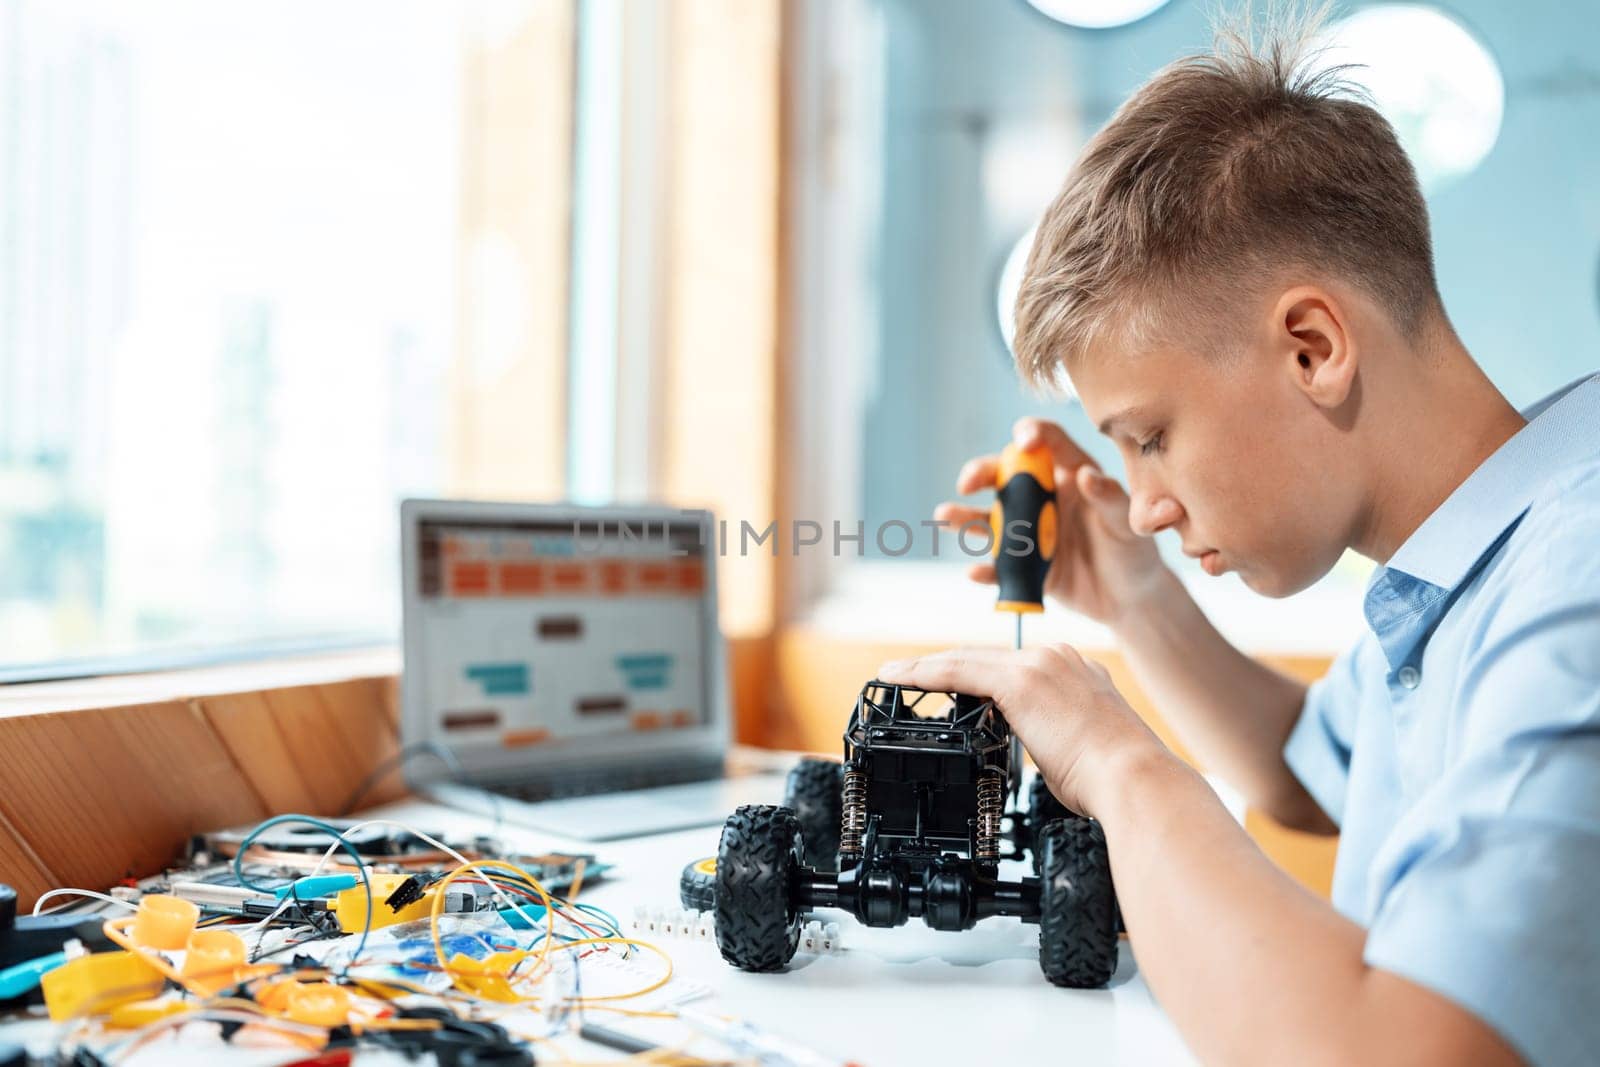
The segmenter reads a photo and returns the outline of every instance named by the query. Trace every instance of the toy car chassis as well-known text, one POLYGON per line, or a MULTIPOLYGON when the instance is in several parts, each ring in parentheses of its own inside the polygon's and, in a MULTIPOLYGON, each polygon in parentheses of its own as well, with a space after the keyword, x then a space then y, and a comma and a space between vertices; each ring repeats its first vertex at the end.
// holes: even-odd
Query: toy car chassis
POLYGON ((1012 916, 1040 926, 1040 968, 1053 984, 1096 988, 1108 982, 1117 960, 1117 911, 1104 835, 1098 823, 1069 812, 1035 779, 1027 811, 1016 810, 1022 768, 1020 750, 1000 710, 987 698, 958 693, 939 694, 873 680, 862 689, 845 731, 843 763, 807 758, 790 773, 785 806, 751 805, 739 808, 724 825, 715 868, 714 908, 717 942, 724 959, 743 970, 781 970, 795 954, 804 914, 819 908, 842 908, 868 926, 895 927, 918 915, 934 930, 961 931, 990 916, 1012 916), (1032 858, 1035 877, 1000 878, 1000 860, 1032 858), (934 710, 931 695, 948 702, 934 710))

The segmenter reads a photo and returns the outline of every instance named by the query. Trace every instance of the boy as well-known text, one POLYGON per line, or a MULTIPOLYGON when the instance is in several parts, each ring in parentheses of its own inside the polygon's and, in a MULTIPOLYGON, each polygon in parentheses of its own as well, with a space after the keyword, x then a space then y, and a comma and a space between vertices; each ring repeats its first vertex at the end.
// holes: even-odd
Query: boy
MULTIPOLYGON (((1268 863, 1207 787, 1140 722, 1100 669, 1067 647, 961 650, 883 666, 883 680, 994 696, 1061 801, 1104 825, 1123 914, 1144 977, 1201 1059, 1221 1063, 1581 1063, 1600 1055, 1600 918, 1589 905, 1600 868, 1600 377, 1582 381, 1522 415, 1486 379, 1451 328, 1436 288, 1426 207, 1394 131, 1372 108, 1336 93, 1338 76, 1302 74, 1299 44, 1249 45, 1225 36, 1216 53, 1171 65, 1136 93, 1090 143, 1040 226, 1017 303, 1016 362, 1036 384, 1068 371, 1086 411, 1126 458, 1127 490, 1100 473, 1057 425, 1023 419, 1016 440, 1053 450, 1063 523, 1049 589, 1060 602, 1110 625, 1141 682, 1205 765, 1236 785, 1251 804, 1291 827, 1342 834, 1330 908, 1268 863), (1307 587, 1350 547, 1379 563, 1364 600, 1370 632, 1309 690, 1241 655, 1210 626, 1147 538, 1170 528, 1211 576, 1234 570, 1256 592, 1282 597, 1307 587)), ((959 492, 992 485, 993 456, 961 471, 959 492)), ((936 514, 956 523, 983 519, 985 510, 947 503, 936 514)))

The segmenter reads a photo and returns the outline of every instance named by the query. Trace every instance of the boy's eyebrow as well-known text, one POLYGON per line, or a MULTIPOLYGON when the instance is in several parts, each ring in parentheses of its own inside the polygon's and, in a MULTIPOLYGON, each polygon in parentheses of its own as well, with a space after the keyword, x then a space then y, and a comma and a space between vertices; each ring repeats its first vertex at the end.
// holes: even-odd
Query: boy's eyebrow
POLYGON ((1106 436, 1111 436, 1113 427, 1119 423, 1139 417, 1143 412, 1136 404, 1123 409, 1101 421, 1098 426, 1099 431, 1106 436))

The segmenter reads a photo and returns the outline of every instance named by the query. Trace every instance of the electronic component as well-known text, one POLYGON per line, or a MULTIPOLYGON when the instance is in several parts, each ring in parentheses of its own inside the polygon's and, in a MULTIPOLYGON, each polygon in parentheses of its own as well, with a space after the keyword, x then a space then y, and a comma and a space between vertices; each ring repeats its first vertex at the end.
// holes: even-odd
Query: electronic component
MULTIPOLYGON (((709 941, 715 940, 715 917, 712 911, 702 911, 690 908, 655 908, 642 905, 635 908, 631 924, 632 931, 641 936, 709 941)), ((797 951, 815 955, 832 955, 842 951, 840 926, 835 922, 824 922, 812 919, 804 922, 801 929, 797 951)))

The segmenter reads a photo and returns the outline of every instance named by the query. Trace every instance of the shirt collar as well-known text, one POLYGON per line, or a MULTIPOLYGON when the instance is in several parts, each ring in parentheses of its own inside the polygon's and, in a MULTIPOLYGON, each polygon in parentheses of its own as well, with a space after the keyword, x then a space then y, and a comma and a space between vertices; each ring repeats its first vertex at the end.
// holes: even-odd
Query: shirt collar
POLYGON ((1600 373, 1576 380, 1522 412, 1528 424, 1498 449, 1464 480, 1397 550, 1385 569, 1402 573, 1443 590, 1453 590, 1466 579, 1486 553, 1526 511, 1550 472, 1597 450, 1595 427, 1600 424, 1600 373))
POLYGON ((1528 424, 1490 456, 1414 531, 1385 566, 1377 569, 1369 580, 1363 612, 1392 669, 1396 670, 1415 657, 1476 567, 1508 538, 1551 473, 1597 450, 1594 427, 1600 424, 1600 375, 1593 375, 1572 383, 1522 412, 1528 424))

